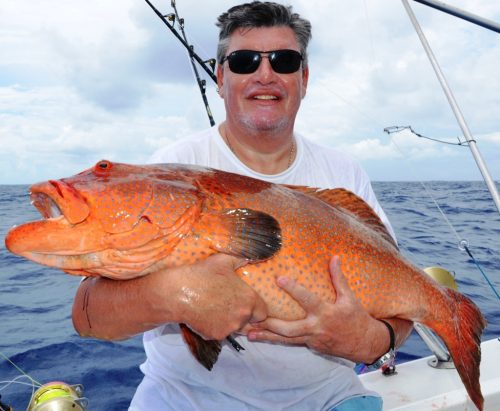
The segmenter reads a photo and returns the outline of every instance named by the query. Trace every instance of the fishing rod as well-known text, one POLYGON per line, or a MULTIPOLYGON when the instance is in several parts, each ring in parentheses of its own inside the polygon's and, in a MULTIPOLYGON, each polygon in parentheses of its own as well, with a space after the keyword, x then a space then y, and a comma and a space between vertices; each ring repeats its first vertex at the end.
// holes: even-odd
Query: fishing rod
POLYGON ((145 0, 146 2, 156 14, 164 23, 187 50, 193 72, 201 94, 202 98, 211 126, 214 126, 215 124, 206 94, 206 81, 200 77, 197 67, 195 63, 199 64, 217 85, 217 79, 215 72, 216 60, 213 58, 207 60, 203 60, 194 50, 194 46, 189 44, 184 28, 185 22, 184 18, 179 17, 175 0, 171 0, 171 6, 175 12, 164 15, 148 0, 145 0), (181 33, 176 30, 175 25, 176 20, 180 29, 181 33))

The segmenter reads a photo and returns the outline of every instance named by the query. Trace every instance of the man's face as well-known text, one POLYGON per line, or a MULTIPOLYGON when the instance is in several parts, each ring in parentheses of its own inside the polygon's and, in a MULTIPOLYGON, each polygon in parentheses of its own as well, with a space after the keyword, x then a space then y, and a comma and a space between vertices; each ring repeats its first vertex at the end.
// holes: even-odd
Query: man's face
MULTIPOLYGON (((296 115, 302 99, 305 96, 309 71, 301 68, 296 73, 284 74, 276 73, 272 68, 267 57, 263 57, 258 69, 254 73, 246 74, 237 74, 230 71, 227 60, 223 65, 218 67, 218 83, 221 95, 224 99, 226 111, 226 120, 231 123, 245 128, 250 132, 269 132, 292 131, 296 115)), ((300 52, 300 48, 292 29, 288 27, 271 27, 267 28, 238 29, 231 35, 227 54, 237 50, 243 50, 270 51, 284 49, 292 49, 300 52)))

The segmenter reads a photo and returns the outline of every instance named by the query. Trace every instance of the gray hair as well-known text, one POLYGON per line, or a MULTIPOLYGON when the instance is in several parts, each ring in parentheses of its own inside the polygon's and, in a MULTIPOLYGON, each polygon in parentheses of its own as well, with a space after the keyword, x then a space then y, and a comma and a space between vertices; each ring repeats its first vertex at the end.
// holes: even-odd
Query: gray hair
POLYGON ((297 14, 292 12, 292 7, 270 2, 254 1, 250 3, 247 3, 232 7, 226 12, 220 15, 217 20, 216 26, 220 28, 219 37, 219 41, 217 49, 217 61, 221 64, 228 50, 230 36, 237 28, 252 28, 263 27, 286 26, 290 27, 293 31, 300 47, 300 51, 303 57, 303 68, 307 68, 307 47, 311 37, 311 23, 297 14))

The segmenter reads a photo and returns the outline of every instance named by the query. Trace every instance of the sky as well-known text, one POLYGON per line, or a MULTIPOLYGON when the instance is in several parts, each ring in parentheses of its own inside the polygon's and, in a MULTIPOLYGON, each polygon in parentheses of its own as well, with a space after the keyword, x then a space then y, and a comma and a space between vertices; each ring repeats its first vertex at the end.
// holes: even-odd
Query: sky
MULTIPOLYGON (((0 5, 0 184, 25 184, 73 175, 91 166, 101 159, 138 164, 145 163, 155 150, 208 127, 209 123, 185 50, 144 0, 38 0, 1 0, 0 5)), ((429 180, 480 180, 481 176, 467 147, 438 143, 419 138, 408 131, 388 134, 383 129, 392 126, 408 126, 421 135, 452 142, 463 136, 401 2, 396 0, 288 0, 290 6, 313 24, 313 37, 309 50, 310 77, 307 93, 296 121, 296 131, 321 144, 340 149, 357 158, 374 181, 429 180)), ((493 177, 500 181, 500 38, 498 34, 414 2, 410 2, 451 88, 493 177)), ((217 38, 216 17, 239 1, 177 0, 176 5, 193 48, 204 60, 215 56, 217 38)), ((500 18, 500 2, 489 0, 446 0, 449 4, 498 22, 500 18)), ((207 96, 216 121, 224 120, 224 108, 212 81, 207 77, 207 96)), ((169 0, 152 1, 164 15, 173 12, 169 0)))

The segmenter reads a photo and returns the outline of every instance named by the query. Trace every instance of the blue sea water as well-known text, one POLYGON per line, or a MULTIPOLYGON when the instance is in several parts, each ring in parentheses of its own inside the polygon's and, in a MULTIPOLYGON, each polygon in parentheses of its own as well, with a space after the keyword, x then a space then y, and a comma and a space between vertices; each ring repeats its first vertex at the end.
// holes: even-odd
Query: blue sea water
MULTIPOLYGON (((120 343, 79 338, 73 329, 70 315, 73 296, 80 279, 30 262, 8 253, 1 240, 0 257, 0 350, 29 375, 41 383, 58 380, 73 384, 82 383, 90 403, 89 410, 126 410, 135 388, 142 378, 138 366, 144 359, 140 336, 120 343)), ((454 272, 461 290, 478 304, 489 322, 482 339, 489 339, 500 336, 500 302, 467 254, 458 248, 458 239, 440 215, 428 193, 432 194, 456 230, 460 239, 466 239, 473 254, 496 288, 500 292, 500 218, 486 189, 482 182, 427 182, 425 189, 420 183, 388 182, 374 183, 374 188, 395 229, 402 252, 420 267, 440 265, 454 272)), ((38 213, 30 204, 26 186, 0 186, 0 237, 3 238, 11 226, 39 218, 38 213)), ((22 374, 0 356, 0 393, 2 400, 17 410, 25 410, 31 395, 31 387, 15 383, 7 385, 6 381, 12 381, 22 374)), ((405 361, 431 354, 415 332, 398 353, 398 361, 405 361)))

